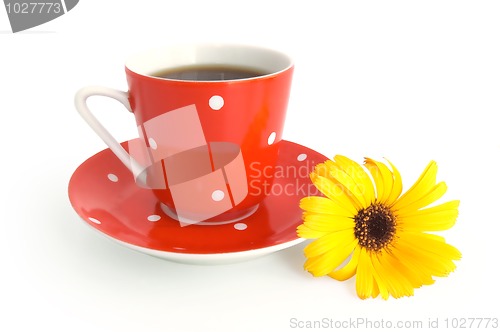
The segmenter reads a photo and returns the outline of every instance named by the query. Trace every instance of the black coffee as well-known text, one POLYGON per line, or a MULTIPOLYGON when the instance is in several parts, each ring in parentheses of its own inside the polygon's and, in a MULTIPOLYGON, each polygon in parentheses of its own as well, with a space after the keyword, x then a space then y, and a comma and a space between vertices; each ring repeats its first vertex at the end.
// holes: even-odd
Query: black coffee
POLYGON ((261 70, 236 66, 222 65, 197 65, 180 67, 161 70, 151 74, 151 76, 170 79, 197 81, 218 81, 244 79, 266 75, 267 73, 261 70))

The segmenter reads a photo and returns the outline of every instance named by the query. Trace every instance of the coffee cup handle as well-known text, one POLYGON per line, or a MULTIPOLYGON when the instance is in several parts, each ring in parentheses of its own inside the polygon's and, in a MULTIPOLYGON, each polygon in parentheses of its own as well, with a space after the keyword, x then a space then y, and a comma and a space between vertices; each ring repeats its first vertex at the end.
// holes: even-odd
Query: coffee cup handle
POLYGON ((122 146, 96 118, 89 109, 87 103, 87 99, 92 96, 103 96, 112 98, 122 103, 129 112, 132 112, 129 101, 129 96, 127 92, 105 87, 97 86, 89 86, 80 89, 75 96, 75 107, 83 118, 102 140, 107 144, 110 149, 129 170, 132 172, 142 167, 137 162, 122 146))

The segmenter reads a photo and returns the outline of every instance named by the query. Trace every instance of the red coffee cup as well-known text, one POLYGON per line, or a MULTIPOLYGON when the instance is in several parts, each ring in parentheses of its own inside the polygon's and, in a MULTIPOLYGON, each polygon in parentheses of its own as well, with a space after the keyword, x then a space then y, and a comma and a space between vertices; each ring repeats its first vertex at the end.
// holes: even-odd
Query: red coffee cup
POLYGON ((127 59, 125 68, 129 91, 125 92, 103 87, 90 86, 78 91, 75 98, 75 107, 92 128, 134 175, 138 185, 154 191, 164 212, 186 225, 195 223, 214 224, 229 222, 244 218, 256 211, 273 179, 285 118, 293 72, 293 62, 288 56, 280 52, 260 47, 226 44, 197 44, 172 46, 142 52, 127 59), (91 113, 86 102, 87 98, 94 95, 108 96, 121 102, 135 117, 139 135, 138 139, 129 142, 128 152, 123 148, 91 113))

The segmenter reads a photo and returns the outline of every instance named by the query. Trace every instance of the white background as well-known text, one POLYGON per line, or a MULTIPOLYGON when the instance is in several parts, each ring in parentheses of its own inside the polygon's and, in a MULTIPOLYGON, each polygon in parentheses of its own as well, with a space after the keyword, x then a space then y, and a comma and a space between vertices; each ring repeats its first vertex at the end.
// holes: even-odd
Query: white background
MULTIPOLYGON (((247 1, 109 1, 83 0, 72 10, 60 18, 22 33, 12 34, 4 8, 0 6, 0 118, 1 170, 0 195, 0 330, 101 331, 293 331, 292 317, 301 321, 331 319, 340 321, 361 318, 377 321, 422 320, 425 327, 429 320, 452 318, 500 317, 497 303, 499 294, 497 269, 500 222, 498 210, 500 150, 499 114, 500 104, 500 3, 496 1, 247 1), (341 153, 361 162, 363 157, 388 158, 400 168, 407 189, 432 158, 439 163, 438 177, 450 187, 443 200, 461 199, 460 216, 454 229, 441 233, 464 254, 455 273, 415 292, 414 297, 397 300, 359 300, 355 293, 354 279, 341 283, 329 278, 314 278, 303 270, 303 244, 257 260, 224 266, 194 266, 168 262, 126 249, 91 231, 72 210, 67 195, 67 184, 76 166, 105 146, 75 112, 72 95, 79 87, 95 83, 126 90, 123 63, 128 54, 150 47, 186 41, 225 41, 263 45, 284 51, 295 57, 296 69, 284 138, 308 146, 330 157, 341 153)), ((97 99, 91 106, 102 109, 101 118, 120 141, 135 135, 133 119, 117 102, 97 99)))

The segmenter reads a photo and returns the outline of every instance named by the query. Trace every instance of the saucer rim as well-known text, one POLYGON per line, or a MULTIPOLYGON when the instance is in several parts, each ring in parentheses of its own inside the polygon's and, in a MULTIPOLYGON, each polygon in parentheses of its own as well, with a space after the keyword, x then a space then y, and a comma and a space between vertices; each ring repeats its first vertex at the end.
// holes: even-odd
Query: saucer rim
POLYGON ((308 239, 299 238, 271 246, 264 247, 253 249, 240 251, 221 253, 181 253, 148 248, 129 243, 116 238, 109 235, 92 226, 80 217, 85 225, 105 238, 112 240, 112 242, 131 250, 157 258, 181 264, 202 265, 215 265, 232 264, 251 260, 266 256, 279 251, 290 248, 306 241, 308 239))

